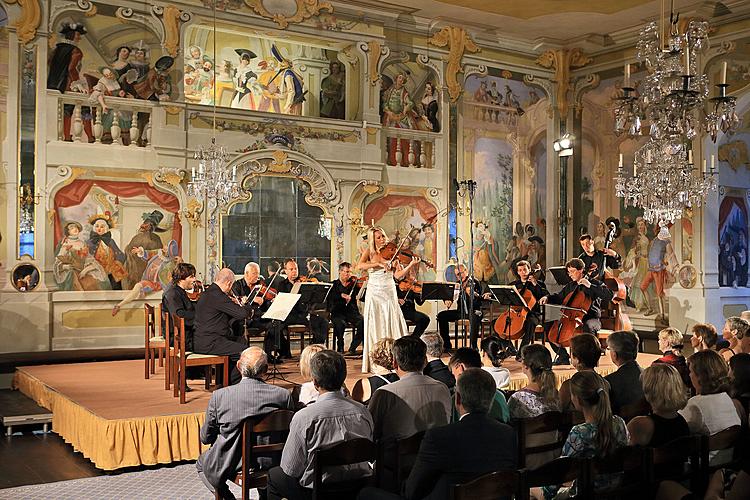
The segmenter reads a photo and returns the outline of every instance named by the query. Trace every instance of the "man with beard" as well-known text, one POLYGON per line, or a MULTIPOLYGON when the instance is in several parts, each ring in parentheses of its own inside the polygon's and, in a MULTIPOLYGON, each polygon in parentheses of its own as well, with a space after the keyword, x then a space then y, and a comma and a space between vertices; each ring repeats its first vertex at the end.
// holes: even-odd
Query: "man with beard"
POLYGON ((150 258, 154 256, 156 252, 164 247, 162 240, 155 232, 166 232, 157 226, 165 216, 159 210, 155 210, 150 213, 143 213, 143 222, 140 227, 138 232, 132 239, 125 249, 127 277, 124 281, 123 285, 125 289, 130 289, 142 279, 147 264, 150 258))
POLYGON ((124 265, 126 258, 125 254, 120 250, 116 242, 112 239, 110 230, 114 227, 114 223, 108 211, 103 214, 97 214, 90 217, 89 222, 92 226, 88 242, 88 251, 101 265, 107 274, 112 290, 122 290, 122 280, 126 279, 128 275, 124 265))

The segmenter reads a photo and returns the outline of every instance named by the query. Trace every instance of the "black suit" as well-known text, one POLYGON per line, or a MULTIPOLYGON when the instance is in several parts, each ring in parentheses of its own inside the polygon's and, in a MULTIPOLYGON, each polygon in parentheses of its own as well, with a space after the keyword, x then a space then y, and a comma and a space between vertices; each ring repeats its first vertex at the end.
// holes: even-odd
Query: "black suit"
POLYGON ((416 304, 422 305, 424 302, 419 295, 415 298, 414 292, 403 292, 397 286, 397 295, 400 300, 404 300, 404 303, 400 307, 405 320, 412 321, 415 325, 412 335, 419 337, 425 332, 430 323, 430 318, 425 314, 416 310, 416 304))
POLYGON ((621 267, 622 260, 620 255, 612 256, 606 255, 602 250, 595 250, 593 255, 589 256, 585 251, 581 253, 578 258, 584 262, 586 271, 588 275, 601 281, 604 277, 605 268, 618 269, 621 267))
POLYGON ((464 483, 486 473, 502 470, 514 470, 517 466, 517 443, 514 430, 508 425, 498 422, 485 413, 466 414, 459 422, 427 430, 421 445, 413 468, 403 488, 401 497, 373 488, 365 488, 358 498, 362 500, 368 500, 392 498, 404 498, 408 500, 448 500, 450 496, 450 485, 464 483))
MULTIPOLYGON (((235 338, 239 338, 244 337, 245 328, 254 328, 265 332, 272 321, 260 318, 265 313, 270 306, 270 301, 266 300, 260 305, 252 301, 248 302, 253 311, 253 315, 243 321, 236 321, 232 324, 235 338)), ((249 286, 243 277, 233 283, 232 292, 238 298, 255 296, 256 292, 254 287, 263 283, 259 281, 249 286)))
POLYGON ((610 400, 613 413, 619 414, 623 406, 639 402, 644 398, 644 394, 640 378, 642 370, 636 361, 632 360, 625 363, 619 367, 616 371, 609 374, 604 378, 610 383, 610 400))
MULTIPOLYGON (((338 279, 333 281, 331 290, 328 295, 328 309, 330 313, 336 345, 335 347, 338 352, 343 352, 344 348, 344 333, 348 323, 354 327, 352 341, 348 350, 351 353, 355 351, 359 344, 363 341, 364 335, 364 319, 357 306, 357 295, 361 288, 356 284, 349 284, 346 286, 338 279), (351 296, 351 298, 348 302, 341 296, 343 294, 351 296)), ((356 276, 352 279, 356 280, 356 276)))
POLYGON ((452 348, 449 332, 449 323, 463 318, 470 320, 470 345, 473 349, 477 349, 477 341, 479 329, 481 325, 481 308, 483 300, 481 296, 481 286, 478 281, 467 278, 467 282, 471 284, 471 290, 474 294, 473 301, 473 314, 468 313, 471 296, 465 291, 470 285, 465 282, 460 283, 461 290, 459 294, 458 307, 456 310, 451 309, 440 312, 437 316, 438 327, 446 349, 452 348))
POLYGON ((242 351, 247 348, 247 343, 230 340, 232 332, 230 325, 232 319, 244 320, 252 314, 252 309, 247 303, 244 307, 236 304, 217 285, 213 283, 201 294, 196 307, 194 342, 195 352, 202 354, 227 355, 230 359, 230 382, 234 384, 240 380, 241 376, 235 367, 242 351))
POLYGON ((441 359, 436 359, 427 363, 423 371, 423 374, 444 383, 452 392, 455 385, 455 378, 449 369, 447 365, 445 365, 441 359))
MULTIPOLYGON (((178 285, 173 283, 163 294, 162 302, 162 306, 169 313, 185 319, 185 337, 186 349, 192 351, 193 346, 195 311, 195 303, 188 298, 186 291, 178 285)), ((170 318, 170 326, 171 324, 171 316, 170 318)))
MULTIPOLYGON (((288 325, 302 325, 309 326, 312 332, 314 343, 325 343, 328 333, 328 322, 323 318, 310 312, 308 321, 308 314, 307 305, 298 301, 284 322, 279 323, 277 322, 269 327, 266 338, 273 340, 273 349, 266 351, 278 350, 281 355, 286 357, 291 358, 290 344, 288 338, 288 333, 286 330, 288 325)), ((284 279, 278 282, 277 288, 278 292, 290 293, 295 284, 286 279, 284 279)))

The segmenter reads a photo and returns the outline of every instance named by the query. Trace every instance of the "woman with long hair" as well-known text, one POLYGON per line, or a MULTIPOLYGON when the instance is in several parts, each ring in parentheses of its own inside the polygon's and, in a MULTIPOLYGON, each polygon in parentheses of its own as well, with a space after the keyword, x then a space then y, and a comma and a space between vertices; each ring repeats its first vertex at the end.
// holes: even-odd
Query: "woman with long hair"
POLYGON ((527 385, 513 394, 509 400, 510 413, 512 418, 531 418, 550 411, 560 411, 556 377, 552 369, 552 361, 550 351, 541 344, 531 344, 524 347, 521 352, 522 360, 522 371, 529 381, 527 385))
POLYGON ((402 266, 396 258, 392 261, 384 259, 379 252, 387 245, 388 239, 383 228, 373 226, 368 229, 368 247, 363 251, 357 266, 357 270, 369 272, 369 277, 367 283, 364 312, 364 335, 362 372, 367 374, 370 370, 370 350, 377 341, 383 338, 399 338, 408 334, 408 329, 399 304, 394 278, 398 280, 404 277, 415 266, 419 263, 419 259, 414 259, 406 266, 402 266))

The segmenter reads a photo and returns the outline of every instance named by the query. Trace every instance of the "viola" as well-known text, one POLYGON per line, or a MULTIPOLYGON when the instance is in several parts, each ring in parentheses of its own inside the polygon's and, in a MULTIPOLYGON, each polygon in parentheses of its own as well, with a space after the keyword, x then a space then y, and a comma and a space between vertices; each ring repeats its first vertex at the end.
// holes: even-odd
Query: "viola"
POLYGON ((429 268, 435 269, 434 264, 430 261, 422 258, 410 250, 406 249, 403 249, 392 240, 379 250, 379 254, 382 259, 389 261, 396 259, 404 266, 409 265, 413 259, 417 258, 429 268))
POLYGON ((260 297, 264 300, 273 300, 277 296, 278 292, 277 290, 265 284, 261 284, 259 291, 257 293, 256 297, 260 297))
POLYGON ((300 282, 319 283, 318 279, 314 277, 303 276, 299 276, 295 281, 300 282))
POLYGON ((204 287, 201 281, 196 280, 193 285, 192 291, 186 291, 187 297, 188 295, 189 300, 193 301, 197 301, 199 299, 200 295, 204 290, 204 287))
POLYGON ((421 281, 413 280, 403 280, 398 283, 398 287, 400 291, 408 293, 411 292, 421 295, 422 291, 422 287, 423 283, 421 281))
POLYGON ((533 309, 537 302, 532 292, 526 286, 528 282, 527 280, 519 291, 528 307, 518 306, 511 306, 496 319, 493 328, 496 333, 503 339, 514 340, 520 339, 524 333, 523 325, 529 312, 533 309))

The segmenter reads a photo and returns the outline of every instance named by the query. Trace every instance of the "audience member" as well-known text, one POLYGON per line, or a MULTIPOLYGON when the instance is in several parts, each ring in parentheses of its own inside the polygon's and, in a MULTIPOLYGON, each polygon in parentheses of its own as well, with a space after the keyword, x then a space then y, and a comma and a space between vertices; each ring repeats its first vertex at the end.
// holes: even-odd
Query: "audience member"
POLYGON ((352 398, 367 405, 372 396, 378 388, 390 384, 399 380, 399 375, 394 372, 394 360, 392 350, 394 339, 390 338, 383 338, 376 342, 371 349, 369 354, 371 363, 371 370, 375 374, 365 379, 358 379, 352 389, 352 398))
POLYGON ((527 385, 514 393, 510 398, 508 402, 511 418, 532 418, 547 412, 560 410, 556 378, 552 368, 552 360, 549 350, 541 344, 531 344, 524 347, 521 353, 522 359, 522 370, 528 381, 527 385))
MULTIPOLYGON (((594 371, 598 364, 602 354, 601 345, 597 337, 591 334, 580 334, 571 338, 571 363, 577 372, 586 371, 594 371)), ((559 391, 560 407, 562 411, 570 411, 574 409, 572 403, 570 395, 570 380, 568 379, 561 384, 559 391)))
POLYGON ((720 353, 727 363, 731 357, 740 352, 742 352, 741 347, 741 340, 747 335, 750 330, 750 324, 738 316, 728 317, 725 323, 722 332, 722 337, 729 343, 728 347, 721 349, 720 353))
MULTIPOLYGON (((328 349, 314 355, 309 365, 313 382, 319 394, 316 403, 300 410, 294 416, 290 424, 290 432, 282 452, 281 465, 270 470, 268 476, 268 500, 293 499, 308 499, 312 497, 313 475, 313 452, 320 449, 326 449, 343 442, 359 438, 373 439, 373 421, 367 409, 361 404, 343 396, 340 390, 346 378, 347 371, 344 356, 328 349)), ((372 470, 368 462, 348 466, 327 469, 323 479, 326 483, 352 480, 372 475, 372 470)))
POLYGON ((482 340, 480 347, 480 352, 484 370, 490 373, 495 381, 497 389, 503 389, 509 386, 510 378, 510 371, 502 366, 505 355, 502 340, 494 334, 482 340))
MULTIPOLYGON (((582 458, 603 458, 628 444, 628 430, 622 418, 612 413, 610 404, 608 383, 597 373, 590 371, 583 371, 574 374, 571 379, 571 398, 575 408, 583 413, 586 422, 573 426, 563 447, 561 455, 582 458)), ((570 487, 556 485, 543 487, 543 493, 535 489, 532 492, 536 498, 571 498, 576 496, 577 486, 575 480, 570 487)), ((599 491, 616 485, 620 478, 617 474, 611 475, 598 475, 594 481, 595 490, 599 491)))
POLYGON ((628 423, 631 445, 636 445, 658 447, 680 437, 689 435, 690 431, 686 421, 678 412, 684 408, 687 402, 687 393, 679 372, 670 364, 663 363, 653 365, 643 370, 641 377, 644 395, 652 410, 649 416, 637 416, 628 423))
POLYGON ((638 336, 634 332, 626 331, 618 331, 608 335, 607 342, 611 359, 618 368, 615 372, 611 373, 605 377, 610 386, 610 399, 612 406, 612 412, 619 415, 624 406, 638 403, 644 399, 643 389, 640 379, 641 369, 636 360, 639 342, 638 336))
POLYGON ((422 374, 426 361, 426 344, 412 335, 396 339, 392 348, 395 370, 399 377, 398 381, 383 386, 372 395, 368 407, 374 423, 374 436, 377 441, 382 441, 402 439, 429 428, 447 424, 450 418, 451 404, 450 393, 446 385, 422 374))
MULTIPOLYGON (((242 457, 242 422, 250 417, 261 416, 278 409, 294 409, 290 393, 286 389, 265 383, 262 379, 268 368, 267 354, 258 347, 249 347, 242 352, 236 366, 243 379, 238 384, 220 389, 212 394, 207 408, 205 420, 200 431, 201 443, 213 445, 198 457, 196 465, 200 478, 212 492, 218 492, 221 499, 235 499, 226 483, 238 470, 242 457)), ((256 467, 268 468, 269 462, 255 464, 256 467)))
POLYGON ((665 354, 653 362, 653 364, 664 363, 671 365, 678 371, 686 387, 692 388, 690 381, 689 373, 686 360, 682 353, 683 345, 683 334, 677 328, 669 327, 659 331, 658 338, 659 350, 665 354))
MULTIPOLYGON (((729 427, 740 424, 741 410, 738 403, 734 403, 727 392, 729 388, 728 368, 726 363, 720 354, 714 351, 708 350, 695 353, 688 360, 689 373, 696 395, 689 399, 685 408, 679 412, 685 419, 692 433, 707 435, 713 435, 729 427)), ((719 454, 711 452, 710 461, 712 465, 722 463, 731 457, 732 450, 722 450, 719 454)))
POLYGON ((299 403, 306 405, 315 402, 319 394, 315 387, 311 377, 310 368, 310 361, 315 354, 326 349, 324 345, 320 344, 310 344, 304 348, 300 355, 299 366, 300 375, 306 380, 300 387, 299 396, 299 403))
POLYGON ((750 323, 750 310, 745 310, 740 314, 740 318, 750 323))
POLYGON ((718 338, 716 329, 713 325, 705 323, 698 323, 692 326, 692 331, 691 344, 695 352, 706 350, 715 350, 718 338))
POLYGON ((461 418, 455 423, 431 429, 426 432, 413 468, 403 487, 401 497, 370 488, 361 492, 359 500, 398 498, 415 499, 446 499, 450 497, 450 488, 452 484, 468 482, 478 476, 491 472, 516 468, 516 438, 512 428, 495 420, 487 415, 496 391, 495 382, 489 374, 479 368, 467 368, 456 383, 455 404, 461 418))
POLYGON ((452 391, 455 384, 455 378, 441 358, 443 351, 443 339, 438 333, 431 333, 429 334, 423 334, 420 338, 426 344, 427 364, 423 370, 423 374, 444 383, 452 391))
POLYGON ((739 353, 731 358, 729 362, 729 374, 731 387, 730 388, 730 396, 739 402, 744 411, 744 416, 750 415, 750 354, 746 353, 739 353))
MULTIPOLYGON (((464 371, 470 368, 482 368, 482 362, 479 353, 474 349, 464 347, 456 350, 449 360, 449 368, 451 372, 457 380, 462 375, 464 371)), ((501 422, 506 423, 510 422, 510 414, 507 402, 503 393, 499 388, 496 392, 489 414, 493 418, 501 422)), ((451 422, 456 422, 460 417, 455 406, 452 412, 451 422)))

